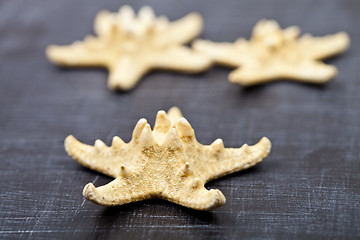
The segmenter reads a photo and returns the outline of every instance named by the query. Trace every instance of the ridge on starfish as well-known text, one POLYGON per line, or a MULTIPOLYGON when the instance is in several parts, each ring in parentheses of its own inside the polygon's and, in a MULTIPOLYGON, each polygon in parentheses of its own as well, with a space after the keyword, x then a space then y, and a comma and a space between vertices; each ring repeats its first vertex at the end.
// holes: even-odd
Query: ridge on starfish
POLYGON ((130 6, 125 5, 119 9, 119 12, 114 14, 104 10, 99 12, 95 19, 94 26, 94 30, 97 36, 88 36, 82 41, 77 41, 70 45, 64 46, 51 45, 47 47, 46 54, 49 60, 56 64, 64 66, 83 66, 104 67, 109 70, 108 84, 109 88, 121 90, 129 90, 135 86, 142 76, 152 69, 161 69, 179 71, 190 73, 197 73, 205 70, 210 67, 211 63, 210 59, 205 55, 193 51, 182 45, 187 43, 200 34, 203 25, 201 15, 197 13, 192 13, 174 22, 169 22, 165 16, 156 17, 151 7, 145 6, 140 9, 137 17, 134 11, 130 6))
POLYGON ((320 60, 326 58, 342 53, 349 47, 350 41, 348 34, 344 32, 341 32, 323 37, 314 37, 309 34, 306 34, 299 38, 300 30, 297 26, 292 26, 285 29, 281 29, 277 22, 272 20, 260 20, 254 27, 251 38, 248 42, 245 38, 239 38, 233 43, 216 43, 205 40, 196 40, 193 44, 193 48, 199 52, 208 54, 216 63, 238 68, 230 73, 229 78, 231 82, 247 86, 268 82, 283 78, 312 83, 322 83, 326 82, 337 75, 337 71, 336 67, 322 63, 320 60))
POLYGON ((107 146, 100 140, 96 140, 94 146, 83 144, 70 135, 65 140, 65 150, 70 156, 84 166, 115 178, 112 182, 96 188, 92 183, 86 185, 83 192, 85 198, 97 204, 108 206, 120 205, 136 201, 153 198, 158 198, 167 200, 189 208, 200 210, 210 210, 225 204, 225 197, 218 189, 207 190, 204 186, 207 181, 238 171, 251 167, 262 161, 269 154, 271 147, 271 142, 265 136, 255 145, 249 147, 246 143, 240 148, 225 148, 221 139, 215 140, 211 145, 207 146, 198 143, 193 129, 187 120, 183 118, 179 109, 174 107, 167 113, 163 111, 158 111, 153 131, 145 118, 140 119, 136 125, 130 142, 126 143, 118 137, 114 137, 111 146, 107 146))

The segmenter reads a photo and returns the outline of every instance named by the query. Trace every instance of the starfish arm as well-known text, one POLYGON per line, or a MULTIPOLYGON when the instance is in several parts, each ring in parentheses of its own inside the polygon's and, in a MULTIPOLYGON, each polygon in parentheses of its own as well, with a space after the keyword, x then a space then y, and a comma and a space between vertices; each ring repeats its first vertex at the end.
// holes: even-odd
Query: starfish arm
POLYGON ((323 83, 328 81, 333 78, 337 75, 337 70, 335 66, 325 64, 319 61, 305 61, 294 66, 290 65, 284 65, 284 68, 282 69, 281 78, 287 78, 297 80, 304 82, 316 84, 319 83, 323 83))
POLYGON ((212 59, 218 63, 223 65, 232 67, 236 67, 242 64, 243 60, 241 56, 235 53, 236 49, 232 43, 216 43, 206 40, 195 40, 192 46, 196 51, 207 55, 212 59))
POLYGON ((163 69, 176 70, 185 72, 190 73, 196 73, 204 71, 209 68, 212 64, 212 62, 207 56, 191 51, 188 47, 177 46, 169 49, 169 51, 158 54, 152 58, 152 64, 154 68, 163 69))
POLYGON ((98 140, 95 142, 95 146, 91 146, 80 142, 74 137, 71 135, 65 139, 64 143, 65 149, 68 155, 84 166, 112 177, 116 178, 119 174, 118 170, 123 162, 118 160, 117 154, 121 154, 124 160, 126 153, 125 148, 126 144, 118 137, 113 137, 112 147, 107 147, 102 141, 98 140))
POLYGON ((226 200, 223 194, 220 190, 216 189, 207 190, 206 188, 200 185, 200 180, 196 179, 190 188, 192 188, 186 191, 173 192, 172 194, 165 193, 165 196, 161 197, 174 203, 190 208, 197 210, 206 211, 211 210, 225 204, 226 200))
POLYGON ((186 44, 187 43, 196 37, 201 33, 203 27, 203 23, 201 15, 198 13, 191 13, 176 21, 170 23, 168 27, 163 34, 159 35, 159 39, 160 41, 164 41, 170 43, 186 44))
POLYGON ((262 66, 260 69, 259 67, 243 65, 230 73, 229 76, 229 81, 231 82, 240 84, 244 86, 251 86, 262 83, 269 82, 280 77, 280 72, 273 68, 262 66))
POLYGON ((240 149, 234 148, 227 148, 225 149, 221 139, 217 139, 210 147, 210 154, 213 156, 209 158, 209 162, 206 162, 206 166, 205 169, 208 169, 204 177, 206 181, 209 181, 231 173, 246 169, 260 163, 263 159, 267 157, 271 149, 271 143, 269 139, 264 136, 257 144, 252 146, 244 145, 240 149), (220 161, 217 159, 225 159, 220 161))
POLYGON ((83 196, 88 200, 92 201, 94 203, 99 204, 105 206, 112 206, 121 205, 132 202, 148 199, 152 197, 151 192, 144 192, 144 186, 141 186, 141 182, 133 180, 129 181, 121 177, 119 177, 107 184, 96 188, 92 183, 87 184, 84 188, 83 192, 83 196))
POLYGON ((306 34, 299 39, 299 45, 302 52, 313 59, 319 60, 322 59, 337 55, 345 51, 349 47, 350 43, 350 39, 348 34, 344 32, 340 32, 335 34, 322 37, 314 37, 309 34, 306 34))
POLYGON ((110 65, 109 70, 108 86, 113 89, 124 90, 129 90, 135 86, 139 81, 144 74, 150 70, 150 66, 141 60, 137 61, 133 58, 129 56, 130 57, 122 57, 117 61, 115 63, 110 65))
POLYGON ((99 53, 94 49, 90 49, 86 42, 93 38, 90 35, 85 42, 76 42, 70 45, 60 46, 55 45, 51 45, 46 48, 46 55, 49 60, 54 63, 59 65, 71 67, 69 66, 104 66, 105 61, 101 53, 99 53))
POLYGON ((245 65, 233 71, 229 75, 229 79, 231 82, 240 84, 244 86, 251 86, 280 79, 291 79, 309 83, 323 83, 328 81, 333 78, 337 75, 337 69, 333 66, 324 64, 324 63, 316 61, 303 61, 296 64, 289 64, 285 63, 259 67, 260 66, 249 66, 245 65))

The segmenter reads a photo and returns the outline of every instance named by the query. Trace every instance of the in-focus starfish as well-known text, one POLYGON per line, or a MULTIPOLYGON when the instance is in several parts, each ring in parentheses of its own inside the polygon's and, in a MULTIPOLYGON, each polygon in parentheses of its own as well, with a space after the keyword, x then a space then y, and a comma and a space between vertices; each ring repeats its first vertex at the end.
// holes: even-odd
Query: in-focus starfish
POLYGON ((240 38, 234 43, 214 43, 210 41, 202 40, 198 40, 194 42, 193 46, 196 51, 205 53, 212 57, 216 63, 238 68, 230 73, 229 78, 231 82, 238 83, 247 86, 284 78, 310 83, 322 83, 327 81, 336 76, 338 70, 333 66, 324 64, 318 60, 342 53, 347 49, 350 43, 349 36, 344 32, 340 32, 336 34, 323 37, 316 37, 306 34, 299 38, 300 30, 297 26, 292 26, 282 30, 279 26, 277 22, 269 20, 261 20, 255 25, 250 41, 240 38))
POLYGON ((98 204, 108 206, 120 205, 136 201, 153 198, 161 198, 189 208, 200 210, 209 210, 225 204, 225 197, 218 189, 207 190, 204 186, 207 181, 238 171, 251 167, 262 161, 270 153, 271 143, 265 136, 256 145, 250 146, 246 144, 239 148, 224 148, 223 141, 218 139, 208 146, 203 145, 197 142, 193 129, 186 119, 182 117, 180 110, 172 107, 167 115, 164 111, 158 111, 153 131, 145 119, 140 119, 136 125, 130 143, 125 143, 118 137, 114 137, 110 147, 106 146, 101 140, 96 140, 94 147, 79 142, 71 135, 65 139, 65 149, 70 156, 84 166, 115 178, 112 182, 97 188, 91 183, 86 185, 83 191, 84 198, 98 204))
POLYGON ((109 72, 108 86, 113 89, 128 90, 134 87, 143 75, 152 69, 161 69, 179 71, 190 73, 195 73, 203 71, 210 67, 211 63, 210 59, 202 54, 194 52, 183 45, 197 36, 202 30, 202 19, 200 14, 196 13, 192 13, 186 16, 181 19, 171 23, 163 16, 156 18, 151 7, 146 6, 140 9, 137 17, 130 6, 125 5, 119 9, 118 13, 113 14, 107 11, 100 11, 95 18, 94 29, 97 36, 87 36, 83 41, 79 41, 67 46, 49 46, 46 50, 47 57, 54 63, 65 66, 96 66, 108 68, 109 72))

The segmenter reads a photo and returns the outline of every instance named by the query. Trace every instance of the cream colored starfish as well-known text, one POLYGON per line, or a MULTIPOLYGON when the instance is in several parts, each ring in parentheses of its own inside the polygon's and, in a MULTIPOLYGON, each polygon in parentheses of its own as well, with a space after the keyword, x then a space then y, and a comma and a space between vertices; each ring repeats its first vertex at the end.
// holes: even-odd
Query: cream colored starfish
POLYGON ((100 11, 95 18, 94 29, 97 36, 87 36, 83 41, 79 41, 67 46, 49 46, 46 50, 47 57, 54 63, 65 66, 96 66, 108 68, 109 72, 108 86, 113 89, 128 90, 134 87, 143 75, 152 69, 161 69, 179 71, 190 73, 195 73, 203 71, 210 67, 211 63, 210 59, 202 54, 196 53, 183 45, 199 35, 202 30, 202 19, 200 14, 196 13, 192 13, 186 16, 181 19, 171 23, 163 16, 156 18, 151 7, 146 6, 141 9, 136 17, 134 11, 130 6, 124 6, 120 8, 118 13, 113 14, 107 11, 100 11))
POLYGON ((193 48, 199 52, 205 53, 212 57, 216 63, 238 68, 230 73, 229 78, 231 82, 238 83, 246 86, 258 84, 284 78, 310 83, 324 83, 337 75, 337 69, 333 66, 322 63, 319 60, 341 53, 349 47, 350 40, 348 35, 344 32, 340 32, 336 34, 323 37, 316 37, 306 34, 299 38, 300 30, 298 27, 294 26, 282 30, 279 26, 277 22, 268 20, 261 20, 254 27, 251 39, 248 41, 240 37, 235 43, 214 43, 210 41, 200 40, 194 41, 193 48))
POLYGON ((71 135, 65 139, 65 149, 70 156, 84 166, 115 178, 112 182, 96 188, 92 183, 86 185, 83 191, 84 198, 98 204, 108 206, 120 205, 136 201, 153 198, 161 198, 189 208, 200 210, 209 210, 225 204, 225 197, 218 189, 207 190, 204 186, 207 181, 238 171, 251 167, 262 161, 270 153, 271 143, 265 136, 254 146, 244 145, 240 148, 224 148, 223 141, 218 139, 208 146, 203 145, 197 142, 193 129, 185 118, 183 118, 178 108, 171 108, 167 114, 163 111, 158 111, 153 131, 145 119, 140 119, 136 125, 130 142, 126 143, 118 137, 114 137, 110 148, 101 141, 96 139, 94 147, 79 142, 71 135))

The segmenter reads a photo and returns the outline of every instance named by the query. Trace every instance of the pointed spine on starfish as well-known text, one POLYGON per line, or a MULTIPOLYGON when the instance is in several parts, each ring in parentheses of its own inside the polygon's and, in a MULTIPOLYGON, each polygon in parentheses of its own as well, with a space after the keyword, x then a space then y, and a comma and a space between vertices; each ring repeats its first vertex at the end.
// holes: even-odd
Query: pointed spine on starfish
POLYGON ((154 131, 157 131, 165 133, 169 130, 171 126, 171 122, 167 115, 165 111, 161 110, 160 109, 157 114, 154 127, 154 131))
POLYGON ((141 134, 140 139, 139 141, 141 146, 147 148, 154 146, 156 143, 152 133, 150 125, 147 123, 143 129, 141 134))
POLYGON ((145 6, 140 9, 137 16, 132 8, 128 5, 124 5, 119 9, 118 13, 114 13, 114 14, 104 10, 99 12, 97 15, 94 26, 95 32, 100 35, 107 35, 105 34, 114 35, 120 33, 126 36, 130 37, 134 35, 141 36, 146 34, 154 30, 158 29, 167 25, 165 20, 162 17, 159 22, 152 8, 148 6, 145 6))
POLYGON ((177 133, 175 126, 173 125, 168 132, 164 142, 163 146, 167 147, 167 148, 176 150, 177 149, 181 149, 182 147, 182 143, 180 138, 178 134, 177 133))
POLYGON ((220 152, 224 150, 225 149, 224 144, 222 139, 216 139, 210 146, 212 150, 216 152, 220 152))
POLYGON ((170 122, 175 123, 176 123, 177 120, 183 117, 181 110, 177 107, 171 107, 168 112, 167 115, 170 121, 170 122))
POLYGON ((191 163, 187 162, 180 168, 179 173, 179 175, 182 176, 188 176, 192 174, 194 172, 191 169, 190 164, 191 163))
POLYGON ((144 128, 147 123, 147 120, 144 118, 143 118, 139 120, 136 125, 133 131, 132 138, 131 142, 138 143, 140 139, 142 132, 144 128))
POLYGON ((184 141, 189 141, 196 140, 195 135, 195 133, 189 122, 183 117, 176 122, 176 127, 180 138, 184 141))
POLYGON ((193 188, 200 188, 203 184, 200 179, 201 178, 195 177, 192 185, 193 188))
POLYGON ((129 174, 130 172, 128 168, 123 165, 121 165, 120 168, 119 176, 121 176, 126 178, 129 174))
POLYGON ((94 147, 99 151, 101 151, 107 148, 106 144, 101 140, 99 139, 97 139, 94 144, 94 147))
POLYGON ((111 147, 116 148, 120 148, 124 146, 126 144, 120 137, 116 136, 114 138, 113 136, 111 147))

